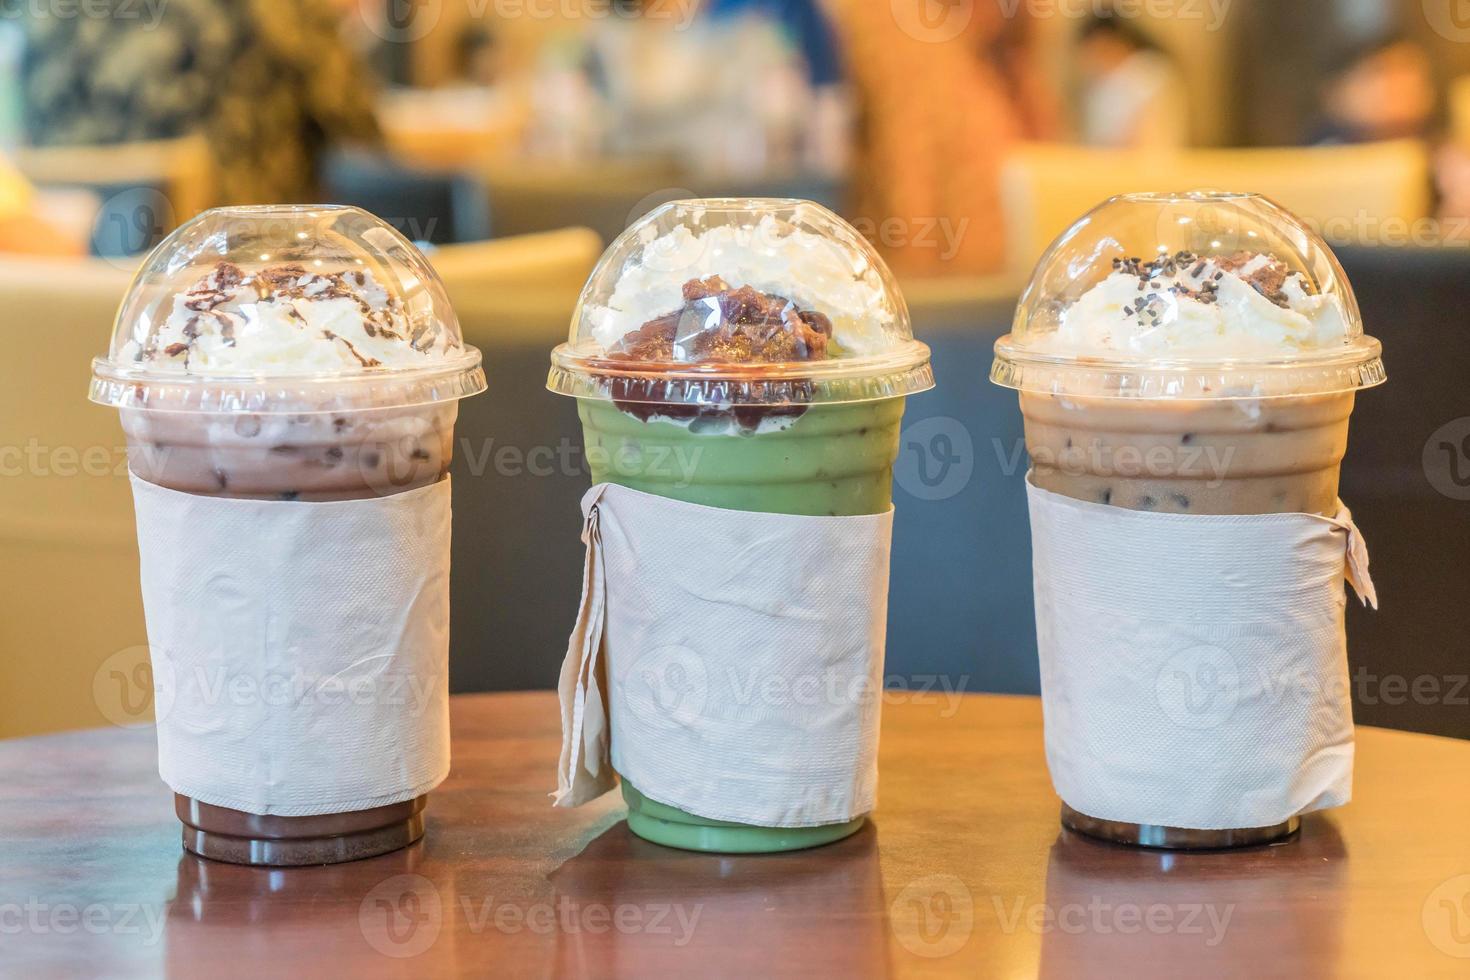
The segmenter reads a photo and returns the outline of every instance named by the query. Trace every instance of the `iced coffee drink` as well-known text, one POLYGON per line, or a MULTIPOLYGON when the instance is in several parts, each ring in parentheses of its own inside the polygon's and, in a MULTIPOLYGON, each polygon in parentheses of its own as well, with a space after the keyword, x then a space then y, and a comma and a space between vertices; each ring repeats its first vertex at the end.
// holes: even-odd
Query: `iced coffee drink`
MULTIPOLYGON (((266 538, 306 534, 316 505, 388 498, 436 486, 448 476, 458 399, 484 388, 478 352, 464 344, 441 285, 423 257, 388 226, 358 209, 327 207, 228 209, 206 213, 178 230, 148 258, 122 308, 111 352, 96 362, 92 400, 119 407, 134 479, 192 497, 269 502, 285 510, 261 509, 254 533, 266 538)), ((285 815, 266 805, 254 812, 177 792, 176 805, 189 851, 236 863, 295 865, 350 860, 402 847, 422 835, 426 793, 346 812, 285 815)), ((289 659, 290 633, 245 638, 265 660, 289 659)), ((179 620, 179 610, 159 608, 167 597, 145 595, 153 644, 156 623, 179 620)), ((234 611, 205 604, 187 611, 202 631, 234 611)), ((266 711, 249 722, 264 731, 299 723, 266 711)), ((444 725, 437 707, 402 722, 407 728, 444 725)), ((247 607, 268 604, 266 582, 256 582, 261 596, 239 598, 247 607)), ((439 740, 440 733, 403 732, 406 742, 439 740)), ((300 547, 331 548, 331 543, 303 537, 300 547)), ((141 540, 145 564, 155 543, 141 540)), ((436 603, 426 603, 428 615, 443 615, 436 603)))
MULTIPOLYGON (((1077 500, 1136 511, 1206 515, 1314 514, 1330 517, 1339 510, 1338 481, 1356 391, 1384 380, 1378 342, 1363 335, 1351 290, 1329 249, 1295 218, 1259 196, 1225 194, 1129 195, 1104 203, 1057 240, 1042 261, 1018 308, 1012 332, 997 343, 992 381, 1018 389, 1033 486, 1077 500)), ((1066 807, 1063 820, 1077 829, 1128 842, 1173 846, 1225 846, 1270 840, 1290 832, 1295 821, 1265 828, 1200 829, 1146 826, 1099 820, 1066 807)))

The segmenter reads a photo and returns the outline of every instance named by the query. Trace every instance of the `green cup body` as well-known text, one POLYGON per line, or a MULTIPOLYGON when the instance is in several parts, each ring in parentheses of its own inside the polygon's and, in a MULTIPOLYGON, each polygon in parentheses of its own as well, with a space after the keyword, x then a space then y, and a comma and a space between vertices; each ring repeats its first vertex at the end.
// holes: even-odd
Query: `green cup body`
MULTIPOLYGON (((587 456, 594 483, 610 483, 677 500, 724 509, 812 516, 853 516, 883 513, 891 507, 893 466, 898 453, 904 398, 892 398, 860 403, 809 406, 801 415, 772 418, 755 431, 740 430, 726 421, 681 423, 662 419, 641 420, 607 401, 579 400, 587 456)), ((650 799, 625 780, 622 792, 629 806, 628 827, 641 837, 663 845, 692 850, 728 853, 766 853, 814 847, 847 837, 863 826, 865 814, 843 823, 797 828, 760 827, 708 819, 650 799)))

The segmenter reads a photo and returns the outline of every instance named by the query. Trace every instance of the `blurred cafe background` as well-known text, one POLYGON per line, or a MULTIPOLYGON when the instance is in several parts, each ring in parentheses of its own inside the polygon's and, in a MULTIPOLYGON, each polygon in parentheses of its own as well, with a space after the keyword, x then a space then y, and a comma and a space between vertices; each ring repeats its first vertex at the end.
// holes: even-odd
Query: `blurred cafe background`
POLYGON ((919 336, 933 346, 939 389, 911 400, 898 472, 887 673, 890 685, 1026 693, 1038 690, 1020 416, 1012 393, 986 383, 993 341, 1007 329, 1021 283, 1044 246, 1081 212, 1115 192, 1215 188, 1260 191, 1303 215, 1338 251, 1372 333, 1383 340, 1390 383, 1359 396, 1342 489, 1370 543, 1382 609, 1348 611, 1353 689, 1360 722, 1470 738, 1470 574, 1470 11, 1458 0, 352 0, 0 0, 0 308, 9 349, 0 372, 0 737, 147 719, 149 683, 133 521, 117 414, 86 402, 88 372, 139 257, 179 223, 211 205, 292 201, 360 204, 422 244, 446 281, 468 339, 486 353, 490 394, 463 402, 457 437, 452 677, 456 691, 552 687, 573 619, 582 564, 578 502, 588 483, 574 405, 543 391, 548 351, 563 336, 583 281, 601 250, 632 220, 666 200, 696 196, 808 197, 834 208, 874 241, 901 279, 919 336))

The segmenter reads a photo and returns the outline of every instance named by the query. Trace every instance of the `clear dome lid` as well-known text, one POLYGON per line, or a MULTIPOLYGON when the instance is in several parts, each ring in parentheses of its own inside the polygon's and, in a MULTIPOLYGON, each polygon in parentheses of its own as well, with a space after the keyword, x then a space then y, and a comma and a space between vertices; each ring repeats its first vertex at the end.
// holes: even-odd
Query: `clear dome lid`
POLYGON ((93 361, 92 401, 125 408, 222 413, 298 413, 406 406, 469 396, 486 388, 479 351, 467 345, 441 282, 423 255, 392 227, 362 209, 334 206, 271 206, 215 209, 200 214, 163 240, 143 263, 119 309, 108 354, 93 361))
POLYGON ((722 407, 854 402, 912 394, 933 387, 928 347, 913 338, 907 307, 892 274, 865 238, 831 211, 808 201, 765 199, 708 199, 671 202, 649 213, 624 232, 605 252, 585 287, 573 318, 569 341, 554 349, 547 388, 563 394, 633 403, 722 407))
POLYGON ((1155 398, 1222 398, 1338 392, 1376 385, 1386 380, 1379 341, 1365 335, 1353 291, 1332 251, 1302 220, 1266 198, 1253 194, 1193 192, 1170 194, 1131 194, 1112 197, 1077 220, 1043 254, 1018 304, 1010 333, 996 342, 991 381, 1025 391, 1155 398))

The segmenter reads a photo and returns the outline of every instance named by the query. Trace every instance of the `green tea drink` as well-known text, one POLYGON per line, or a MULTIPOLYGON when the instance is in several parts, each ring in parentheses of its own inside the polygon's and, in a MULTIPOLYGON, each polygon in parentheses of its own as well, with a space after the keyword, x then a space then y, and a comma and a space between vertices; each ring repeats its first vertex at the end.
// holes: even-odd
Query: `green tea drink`
MULTIPOLYGON (((1383 381, 1378 342, 1364 335, 1351 291, 1331 251, 1292 216, 1264 199, 1248 195, 1126 195, 1106 202, 1072 227, 1043 257, 1018 309, 1012 332, 997 343, 992 380, 1018 390, 1034 487, 1112 509, 1193 515, 1337 514, 1339 472, 1357 389, 1383 381)), ((1273 826, 1207 829, 1118 822, 1079 812, 1064 801, 1062 820, 1075 830, 1125 843, 1174 848, 1228 847, 1262 843, 1290 834, 1297 818, 1273 826)))
POLYGON ((895 399, 847 405, 815 406, 783 428, 740 434, 712 434, 665 419, 644 421, 608 403, 585 398, 578 403, 593 483, 609 482, 684 501, 727 509, 814 516, 846 516, 886 512, 891 505, 892 468, 897 455, 904 400, 895 399))
MULTIPOLYGON (((817 204, 792 201, 678 201, 649 215, 612 246, 585 290, 571 341, 554 352, 549 388, 577 397, 591 479, 708 507, 752 512, 829 517, 887 513, 906 395, 932 387, 926 347, 911 339, 906 310, 886 268, 856 232, 817 204)), ((766 852, 814 846, 846 837, 861 827, 866 817, 809 827, 761 827, 705 818, 651 799, 624 779, 630 829, 647 839, 674 847, 723 852, 766 852)))
MULTIPOLYGON (((837 516, 883 513, 891 506, 892 469, 898 452, 903 399, 811 408, 788 427, 764 433, 707 434, 667 420, 643 421, 609 403, 583 398, 579 404, 592 479, 707 506, 772 513, 837 516)), ((640 837, 681 848, 735 853, 781 851, 820 845, 846 837, 860 828, 866 819, 814 828, 766 828, 710 821, 644 797, 626 780, 621 786, 629 809, 629 825, 640 837)))

